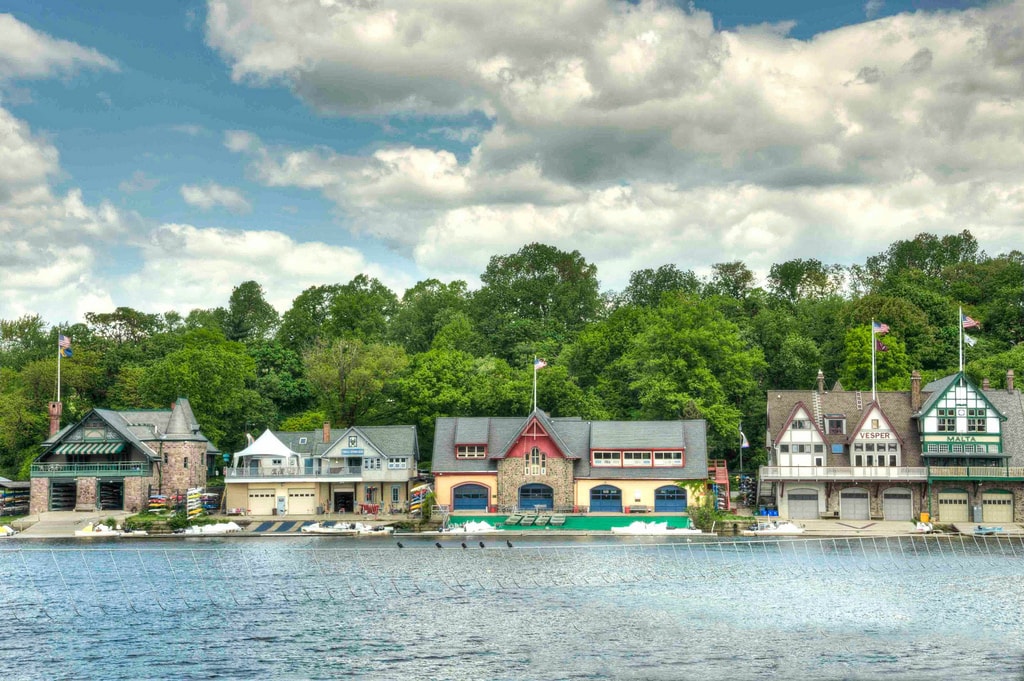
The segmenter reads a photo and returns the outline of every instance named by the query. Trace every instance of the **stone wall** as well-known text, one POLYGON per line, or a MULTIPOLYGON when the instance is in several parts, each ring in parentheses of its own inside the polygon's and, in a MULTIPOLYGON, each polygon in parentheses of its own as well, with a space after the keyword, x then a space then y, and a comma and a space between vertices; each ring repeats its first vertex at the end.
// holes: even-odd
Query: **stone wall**
POLYGON ((161 463, 162 471, 158 485, 158 490, 155 486, 154 490, 166 494, 179 492, 183 494, 189 488, 206 486, 206 444, 202 442, 166 442, 160 443, 147 443, 152 448, 166 458, 166 463, 161 463))
POLYGON ((30 501, 29 514, 38 514, 49 510, 49 479, 45 478, 32 478, 30 485, 30 501))
POLYGON ((501 459, 498 463, 497 485, 499 506, 519 506, 519 488, 525 484, 536 483, 548 485, 553 489, 553 502, 555 507, 573 506, 573 461, 550 456, 545 463, 546 475, 531 475, 526 472, 526 460, 521 457, 501 459))
POLYGON ((920 513, 927 508, 923 498, 925 496, 920 483, 902 483, 890 481, 882 482, 860 483, 856 485, 849 483, 830 483, 826 490, 826 514, 834 514, 838 517, 840 510, 842 491, 849 489, 858 489, 867 491, 869 495, 869 513, 872 518, 883 518, 883 493, 890 489, 898 489, 909 490, 912 495, 912 518, 920 518, 920 513))

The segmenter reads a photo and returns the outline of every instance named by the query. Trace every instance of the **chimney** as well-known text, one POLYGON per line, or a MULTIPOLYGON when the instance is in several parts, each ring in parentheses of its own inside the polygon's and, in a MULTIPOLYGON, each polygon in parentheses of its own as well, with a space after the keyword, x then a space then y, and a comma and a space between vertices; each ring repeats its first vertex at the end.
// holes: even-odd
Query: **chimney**
POLYGON ((911 407, 913 413, 917 413, 920 409, 922 405, 921 394, 921 375, 917 370, 913 370, 911 377, 911 407))
POLYGON ((62 413, 62 402, 48 402, 49 426, 49 435, 52 436, 56 434, 60 429, 60 421, 62 413))
POLYGON ((1014 390, 1014 372, 1012 368, 1007 371, 1006 380, 1007 387, 1007 391, 1012 393, 1014 390))
POLYGON ((323 443, 330 443, 331 437, 331 427, 330 422, 325 422, 323 425, 323 443))
POLYGON ((823 371, 819 369, 817 374, 817 378, 818 392, 823 394, 825 392, 824 383, 824 376, 823 371))
POLYGON ((987 377, 982 379, 982 391, 986 391, 990 390, 990 383, 988 378, 987 377))

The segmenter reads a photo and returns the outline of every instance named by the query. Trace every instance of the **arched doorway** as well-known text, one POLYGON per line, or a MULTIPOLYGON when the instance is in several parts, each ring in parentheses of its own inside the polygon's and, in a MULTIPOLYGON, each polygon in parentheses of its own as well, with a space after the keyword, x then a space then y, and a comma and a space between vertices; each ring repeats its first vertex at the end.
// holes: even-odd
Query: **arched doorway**
POLYGON ((913 504, 912 493, 910 490, 902 488, 893 488, 886 490, 883 494, 883 516, 885 521, 908 521, 913 519, 913 504))
POLYGON ((602 485, 597 487, 592 488, 590 492, 590 512, 622 512, 622 492, 619 488, 609 485, 602 485))
POLYGON ((539 509, 553 509, 553 490, 550 486, 539 483, 532 483, 521 486, 519 492, 519 507, 526 510, 539 509))
POLYGON ((787 491, 788 517, 791 519, 820 519, 819 500, 819 494, 817 489, 811 488, 798 488, 787 491))
POLYGON ((983 515, 983 521, 987 523, 1012 523, 1014 515, 1013 498, 1012 493, 1004 490, 989 490, 982 493, 983 515))
POLYGON ((865 488, 855 488, 843 489, 840 496, 840 518, 850 520, 870 520, 870 504, 869 493, 865 488))
POLYGON ((453 510, 465 510, 486 511, 488 506, 489 496, 489 489, 482 485, 472 483, 468 483, 457 486, 453 490, 453 510))
POLYGON ((675 485, 669 485, 660 487, 655 490, 655 512, 682 512, 686 511, 687 503, 687 495, 686 490, 675 485))
POLYGON ((939 492, 938 497, 938 509, 939 515, 938 519, 944 523, 963 522, 969 522, 968 495, 967 491, 962 489, 946 489, 939 492))

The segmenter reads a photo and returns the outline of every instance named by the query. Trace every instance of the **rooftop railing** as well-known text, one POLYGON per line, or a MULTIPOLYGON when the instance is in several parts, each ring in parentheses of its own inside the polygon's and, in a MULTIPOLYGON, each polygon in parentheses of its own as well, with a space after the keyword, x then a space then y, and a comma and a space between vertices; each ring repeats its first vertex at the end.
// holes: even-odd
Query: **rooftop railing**
POLYGON ((146 477, 151 475, 150 464, 146 462, 85 463, 69 463, 46 462, 42 463, 32 463, 30 477, 62 478, 89 477, 146 477))
POLYGON ((248 467, 226 468, 223 473, 226 480, 249 479, 269 479, 292 478, 314 479, 340 477, 349 477, 358 478, 362 476, 364 470, 360 467, 340 466, 324 466, 319 468, 300 466, 266 466, 262 467, 248 467))

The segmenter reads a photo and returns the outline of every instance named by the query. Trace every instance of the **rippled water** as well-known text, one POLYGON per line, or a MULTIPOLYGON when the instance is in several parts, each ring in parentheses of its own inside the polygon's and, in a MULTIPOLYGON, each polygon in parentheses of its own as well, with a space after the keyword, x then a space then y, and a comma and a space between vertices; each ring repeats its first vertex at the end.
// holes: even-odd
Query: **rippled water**
POLYGON ((67 679, 177 678, 558 679, 819 679, 1024 678, 1024 545, 1020 540, 940 538, 660 542, 654 539, 569 538, 519 539, 512 548, 493 538, 446 539, 441 550, 425 539, 385 540, 294 537, 266 539, 155 539, 99 543, 7 542, 0 546, 0 603, 7 618, 0 654, 0 678, 67 679))

